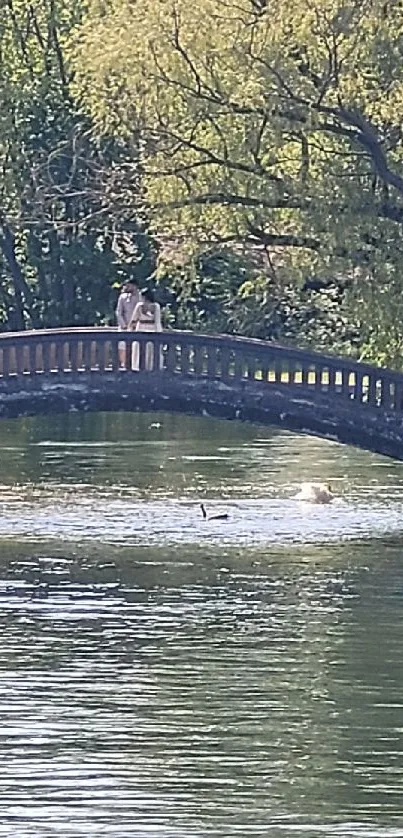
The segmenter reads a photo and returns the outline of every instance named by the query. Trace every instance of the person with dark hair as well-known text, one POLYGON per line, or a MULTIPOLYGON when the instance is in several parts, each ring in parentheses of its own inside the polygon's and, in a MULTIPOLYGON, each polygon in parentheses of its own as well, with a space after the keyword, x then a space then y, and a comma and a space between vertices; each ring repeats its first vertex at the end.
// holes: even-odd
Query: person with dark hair
MULTIPOLYGON (((141 295, 136 281, 127 281, 122 285, 115 312, 119 331, 128 331, 133 315, 136 306, 141 299, 141 295)), ((122 367, 126 366, 126 342, 120 341, 118 346, 119 350, 119 359, 122 367)))
MULTIPOLYGON (((153 292, 150 288, 146 288, 141 295, 142 299, 135 307, 129 327, 129 330, 145 332, 162 332, 160 304, 155 301, 155 297, 153 292)), ((154 365, 154 346, 152 342, 146 343, 145 370, 161 369, 161 349, 158 347, 158 356, 157 363, 154 365)), ((132 356, 132 370, 139 370, 139 361, 140 357, 139 348, 139 342, 133 343, 132 356)))

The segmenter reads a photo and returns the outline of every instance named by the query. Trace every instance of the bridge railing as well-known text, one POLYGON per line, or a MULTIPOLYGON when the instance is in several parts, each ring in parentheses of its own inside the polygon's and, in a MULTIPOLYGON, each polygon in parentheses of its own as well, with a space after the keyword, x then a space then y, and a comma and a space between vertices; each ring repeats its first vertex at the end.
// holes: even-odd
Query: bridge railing
POLYGON ((45 374, 102 373, 119 372, 122 368, 119 347, 125 346, 124 372, 133 374, 137 371, 160 372, 220 381, 225 384, 253 381, 265 387, 271 385, 300 388, 302 397, 307 391, 328 394, 358 404, 398 411, 403 411, 403 374, 357 362, 352 359, 329 356, 258 340, 238 337, 205 335, 191 332, 169 331, 161 333, 122 333, 110 328, 72 328, 0 334, 0 381, 45 374))

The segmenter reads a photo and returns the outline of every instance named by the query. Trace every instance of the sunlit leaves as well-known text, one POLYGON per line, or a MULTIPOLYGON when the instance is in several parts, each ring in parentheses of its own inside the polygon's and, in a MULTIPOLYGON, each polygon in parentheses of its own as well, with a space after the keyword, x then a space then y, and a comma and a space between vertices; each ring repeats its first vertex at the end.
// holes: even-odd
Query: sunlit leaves
MULTIPOLYGON (((207 234, 236 235, 237 229, 246 237, 249 223, 289 223, 283 211, 285 197, 294 210, 298 195, 302 209, 312 214, 319 203, 321 218, 339 216, 341 200, 347 205, 354 191, 368 189, 374 172, 380 176, 380 164, 371 153, 371 142, 378 143, 382 156, 389 150, 391 167, 400 154, 383 146, 399 132, 403 76, 398 59, 403 29, 398 7, 365 0, 319 0, 300 4, 286 0, 273 4, 268 12, 247 0, 224 3, 212 0, 191 4, 184 0, 110 0, 106 9, 95 2, 84 26, 76 34, 74 57, 78 93, 97 121, 100 133, 111 130, 129 138, 141 131, 145 140, 145 168, 150 176, 148 185, 150 204, 166 204, 161 213, 164 225, 204 227, 207 234), (230 196, 262 200, 261 212, 239 208, 234 216, 230 196), (208 201, 193 203, 193 198, 207 196, 214 192, 225 195, 219 217, 208 201)), ((299 230, 304 215, 294 211, 294 227, 299 230)))
POLYGON ((403 16, 400 2, 373 0, 282 0, 268 4, 242 0, 200 0, 196 4, 183 0, 93 0, 85 23, 77 32, 71 48, 76 75, 76 90, 85 111, 93 114, 100 136, 111 131, 129 141, 142 139, 142 165, 155 234, 165 241, 171 237, 192 243, 231 241, 265 248, 277 271, 287 271, 296 282, 309 274, 352 277, 351 307, 365 306, 368 332, 382 305, 384 332, 399 313, 389 302, 401 275, 400 237, 403 220, 403 141, 401 128, 403 113, 403 16), (367 302, 366 287, 384 287, 390 291, 372 295, 373 307, 367 302))

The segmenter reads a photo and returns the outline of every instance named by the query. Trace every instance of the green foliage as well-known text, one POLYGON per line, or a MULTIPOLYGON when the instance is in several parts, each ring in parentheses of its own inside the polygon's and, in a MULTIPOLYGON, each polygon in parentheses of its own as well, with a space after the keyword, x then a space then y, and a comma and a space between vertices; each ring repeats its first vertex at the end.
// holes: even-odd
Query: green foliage
POLYGON ((247 334, 342 352, 401 367, 403 354, 403 253, 400 240, 403 226, 403 61, 403 19, 400 2, 386 3, 375 0, 279 0, 275 5, 251 0, 198 0, 36 0, 9 0, 3 4, 0 31, 0 323, 5 329, 107 322, 113 313, 117 283, 134 276, 142 285, 158 265, 155 282, 166 305, 166 323, 182 327, 247 334))
POLYGON ((261 244, 295 292, 310 277, 350 277, 348 321, 355 327, 361 322, 364 351, 377 358, 381 350, 393 361, 403 330, 391 341, 389 326, 396 316, 395 296, 402 291, 401 233, 403 222, 403 129, 403 19, 400 2, 384 4, 383 0, 279 0, 275 4, 202 0, 192 4, 185 0, 92 0, 88 15, 75 35, 72 56, 76 74, 75 86, 100 135, 112 131, 130 145, 142 136, 141 159, 154 233, 160 241, 192 241, 196 250, 221 243, 238 243, 251 248, 261 244), (378 285, 372 311, 367 291, 378 285), (375 321, 381 324, 375 339, 368 333, 375 321))
POLYGON ((129 156, 124 144, 107 138, 99 142, 93 137, 91 120, 81 113, 71 91, 72 75, 66 57, 66 40, 73 26, 79 22, 86 6, 79 0, 36 0, 28 4, 23 0, 9 0, 3 9, 0 30, 0 51, 2 62, 0 89, 0 317, 5 327, 79 325, 103 322, 112 315, 116 293, 112 288, 123 278, 134 275, 141 280, 154 268, 153 254, 147 235, 141 198, 139 164, 133 152, 129 156))
POLYGON ((157 274, 160 296, 167 301, 167 322, 178 328, 201 330, 207 332, 227 332, 314 348, 320 346, 323 351, 329 350, 359 354, 361 350, 357 325, 350 321, 347 302, 348 288, 343 281, 313 281, 298 285, 267 274, 260 259, 216 249, 203 252, 173 269, 171 264, 161 263, 157 274), (171 290, 171 300, 167 294, 167 289, 171 290))

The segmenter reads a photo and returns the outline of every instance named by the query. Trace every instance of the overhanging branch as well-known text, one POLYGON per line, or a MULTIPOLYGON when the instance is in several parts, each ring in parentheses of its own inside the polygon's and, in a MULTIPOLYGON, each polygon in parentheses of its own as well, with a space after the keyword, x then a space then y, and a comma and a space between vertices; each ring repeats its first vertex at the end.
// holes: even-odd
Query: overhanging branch
POLYGON ((155 210, 168 209, 180 209, 193 206, 202 205, 242 206, 252 208, 273 209, 301 209, 302 205, 301 201, 285 197, 283 198, 276 198, 271 201, 263 199, 246 196, 222 193, 218 192, 192 196, 174 201, 166 202, 159 202, 150 206, 155 210))

